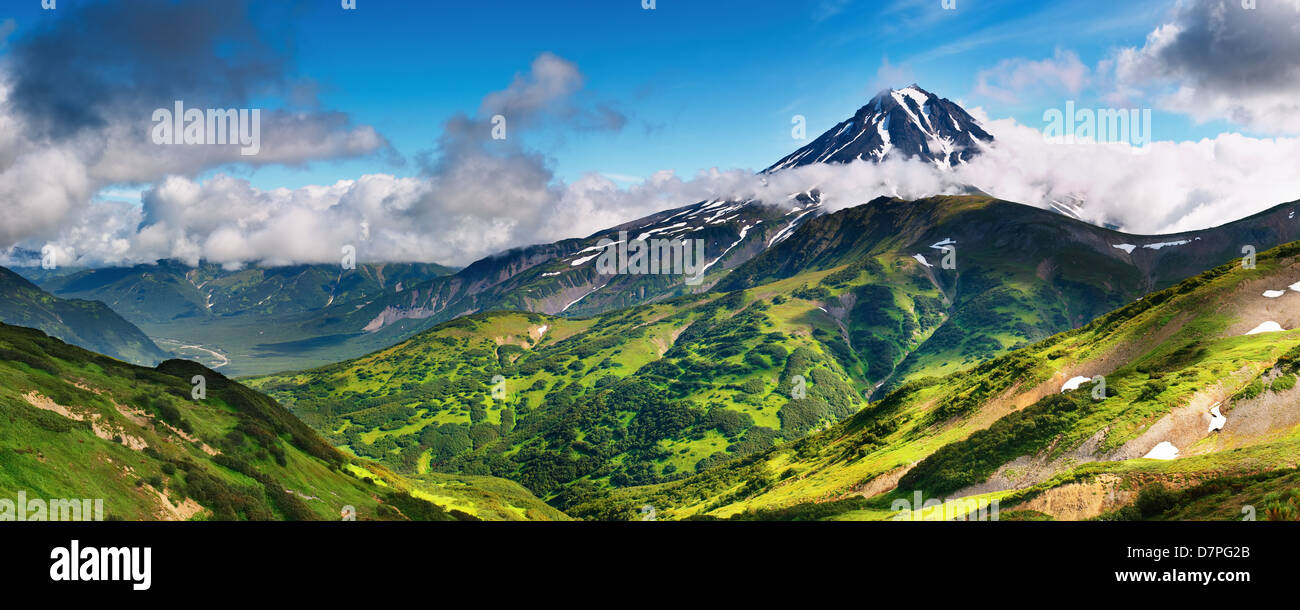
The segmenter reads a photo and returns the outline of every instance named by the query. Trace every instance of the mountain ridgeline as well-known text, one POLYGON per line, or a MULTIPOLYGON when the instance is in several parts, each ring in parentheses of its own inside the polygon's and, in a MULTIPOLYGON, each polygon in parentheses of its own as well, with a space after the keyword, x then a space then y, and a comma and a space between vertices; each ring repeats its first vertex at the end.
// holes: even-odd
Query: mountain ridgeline
MULTIPOLYGON (((488 257, 457 271, 430 265, 364 265, 346 273, 327 265, 227 270, 207 263, 194 268, 168 261, 125 269, 87 270, 71 274, 30 271, 30 277, 58 296, 101 299, 179 356, 193 358, 232 374, 257 374, 316 366, 357 356, 386 347, 447 320, 485 310, 521 310, 569 317, 593 315, 707 290, 734 268, 790 238, 801 224, 824 213, 818 192, 812 188, 778 205, 752 200, 711 200, 661 212, 577 239, 525 247, 488 257), (601 239, 679 239, 703 244, 705 275, 698 284, 674 274, 602 274, 595 268, 601 239)), ((882 92, 849 119, 765 171, 810 164, 917 157, 945 166, 965 162, 993 139, 972 116, 955 104, 914 86, 882 92)))
POLYGON ((251 267, 229 270, 215 264, 203 263, 196 267, 177 261, 163 260, 156 264, 119 268, 63 270, 51 274, 36 268, 22 270, 52 293, 63 297, 97 298, 138 324, 161 324, 178 321, 194 323, 209 319, 254 314, 279 315, 324 310, 334 304, 375 298, 388 291, 400 293, 402 289, 455 271, 446 267, 432 264, 358 264, 354 270, 345 270, 339 265, 304 265, 273 267, 251 267))
POLYGON ((8 269, 0 268, 0 322, 39 329, 51 335, 94 351, 128 362, 153 365, 169 357, 145 333, 99 301, 58 298, 48 293, 8 269))

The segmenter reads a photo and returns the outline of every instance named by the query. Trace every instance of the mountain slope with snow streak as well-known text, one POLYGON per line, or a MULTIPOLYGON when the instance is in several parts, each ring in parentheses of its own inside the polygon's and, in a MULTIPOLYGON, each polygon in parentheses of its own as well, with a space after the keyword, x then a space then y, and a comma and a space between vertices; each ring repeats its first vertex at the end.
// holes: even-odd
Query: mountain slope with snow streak
POLYGON ((765 173, 818 163, 846 163, 857 160, 879 162, 887 158, 917 158, 943 166, 954 166, 967 161, 979 152, 980 147, 993 141, 993 137, 969 114, 957 104, 937 96, 914 84, 903 89, 883 91, 855 113, 853 117, 838 124, 807 145, 769 167, 765 173))

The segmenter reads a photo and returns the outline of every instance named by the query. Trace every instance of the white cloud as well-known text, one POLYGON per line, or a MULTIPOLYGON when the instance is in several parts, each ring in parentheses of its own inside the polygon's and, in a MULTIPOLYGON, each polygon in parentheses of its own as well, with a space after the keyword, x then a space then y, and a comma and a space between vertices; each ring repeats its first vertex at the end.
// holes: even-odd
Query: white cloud
POLYGON ((908 65, 892 65, 887 57, 883 57, 881 64, 878 68, 867 94, 875 95, 875 93, 886 89, 901 88, 917 81, 908 65))
POLYGON ((1300 158, 1300 138, 1256 139, 1229 132, 1211 139, 1183 142, 1152 142, 1138 155, 1125 143, 1087 144, 1055 144, 1044 142, 1041 131, 1007 120, 988 122, 988 130, 998 138, 995 146, 955 173, 973 184, 1004 199, 1038 205, 1069 196, 1083 197, 1090 221, 1114 223, 1126 231, 1143 234, 1165 233, 1206 228, 1236 220, 1279 204, 1300 198, 1300 175, 1295 170, 1295 159, 1300 158))
MULTIPOLYGON (((245 10, 223 11, 211 3, 162 0, 124 0, 117 5, 90 3, 82 10, 70 11, 10 45, 0 68, 0 215, 0 249, 18 243, 37 244, 72 232, 105 257, 119 256, 121 243, 89 238, 85 219, 99 217, 103 209, 92 206, 92 197, 108 188, 105 198, 129 188, 138 189, 172 176, 194 176, 227 166, 254 167, 272 164, 301 165, 314 161, 359 156, 388 150, 388 142, 371 127, 353 125, 345 113, 268 107, 260 110, 260 151, 251 157, 241 154, 239 145, 157 145, 151 137, 153 111, 161 105, 170 108, 175 100, 207 100, 224 108, 246 108, 254 91, 263 100, 281 100, 296 81, 286 70, 287 58, 264 47, 245 10), (157 30, 156 23, 190 23, 184 37, 157 30), (114 53, 102 52, 110 44, 114 53)), ((0 35, 13 30, 12 19, 0 24, 0 35)))
POLYGON ((1091 71, 1073 51, 1057 49, 1052 59, 1030 60, 1019 58, 1007 59, 1000 62, 993 68, 981 71, 976 76, 976 93, 1007 103, 1017 103, 1023 94, 1039 91, 1064 91, 1075 95, 1089 82, 1091 71))
POLYGON ((596 173, 567 184, 556 182, 529 165, 480 159, 446 174, 413 178, 371 175, 330 185, 260 191, 242 180, 222 175, 201 183, 171 176, 146 193, 144 209, 132 217, 119 202, 91 205, 81 222, 65 232, 58 243, 91 261, 122 262, 177 258, 193 263, 202 258, 223 264, 337 262, 342 245, 355 245, 362 260, 428 261, 462 265, 511 247, 582 236, 669 208, 722 196, 785 203, 787 194, 820 188, 831 210, 858 205, 880 195, 911 198, 963 192, 969 184, 1004 199, 1045 207, 1053 198, 1080 197, 1090 221, 1115 223, 1128 232, 1154 234, 1205 228, 1228 222, 1300 196, 1300 176, 1294 172, 1294 159, 1300 158, 1300 139, 1255 139, 1231 133, 1195 142, 1154 142, 1138 155, 1126 144, 1053 144, 1044 141, 1040 131, 1009 120, 988 121, 977 108, 976 113, 998 140, 969 164, 948 171, 918 160, 809 166, 762 177, 743 170, 711 170, 689 178, 662 171, 625 188, 596 173))
MULTIPOLYGON (((1154 142, 1136 156, 1126 144, 1049 144, 1036 129, 1007 120, 989 121, 978 108, 973 113, 998 140, 970 163, 952 170, 914 161, 809 166, 762 177, 745 170, 710 170, 691 177, 662 171, 631 184, 593 173, 568 184, 556 179, 544 155, 525 149, 519 134, 551 120, 573 128, 618 129, 625 120, 615 111, 578 104, 583 78, 574 63, 543 53, 504 89, 485 96, 475 116, 456 116, 447 122, 435 155, 424 158, 419 176, 367 175, 326 185, 262 190, 225 173, 199 182, 200 171, 241 160, 236 147, 157 147, 147 140, 147 118, 113 122, 62 140, 41 140, 5 102, 9 91, 0 73, 0 205, 8 219, 0 228, 0 247, 17 242, 38 247, 50 239, 82 264, 116 264, 174 258, 194 263, 203 258, 226 265, 338 262, 343 245, 355 245, 361 260, 466 263, 511 247, 582 236, 665 209, 721 197, 785 203, 789 194, 820 188, 831 210, 861 204, 881 194, 911 198, 962 192, 971 184, 1001 198, 1039 206, 1067 196, 1083 198, 1088 221, 1114 223, 1131 232, 1156 233, 1211 227, 1300 197, 1299 139, 1255 139, 1231 133, 1195 142, 1154 142), (142 189, 141 204, 93 200, 105 188, 120 191, 123 182, 142 189), (492 114, 507 114, 511 131, 505 142, 490 139, 492 114)), ((1077 91, 1103 70, 1135 88, 1142 73, 1182 82, 1172 98, 1190 82, 1222 84, 1175 60, 1194 19, 1182 19, 1156 31, 1141 50, 1128 50, 1091 74, 1073 53, 1062 51, 1043 61, 1011 60, 979 75, 986 94, 1014 97, 1040 86, 1077 91)), ((353 127, 341 113, 283 114, 265 116, 261 162, 298 163, 316 158, 364 154, 386 145, 369 127, 353 127)), ((1258 101, 1300 79, 1249 90, 1242 99, 1258 101)), ((877 76, 895 80, 904 73, 884 62, 877 76)))
POLYGON ((1147 94, 1155 96, 1163 108, 1188 115, 1199 121, 1223 119, 1268 133, 1300 133, 1300 5, 1288 0, 1258 0, 1255 10, 1244 9, 1241 2, 1222 0, 1190 0, 1177 4, 1170 21, 1151 31, 1142 47, 1121 49, 1114 60, 1117 93, 1128 96, 1147 94))

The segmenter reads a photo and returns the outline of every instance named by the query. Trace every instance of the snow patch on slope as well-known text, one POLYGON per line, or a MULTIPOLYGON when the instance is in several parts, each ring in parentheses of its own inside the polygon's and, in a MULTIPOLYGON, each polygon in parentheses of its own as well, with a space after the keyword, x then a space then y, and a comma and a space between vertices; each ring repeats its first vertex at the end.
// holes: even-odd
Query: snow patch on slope
POLYGON ((1165 460, 1172 460, 1178 458, 1180 452, 1178 448, 1168 441, 1163 441, 1154 447, 1144 458, 1148 459, 1165 460))

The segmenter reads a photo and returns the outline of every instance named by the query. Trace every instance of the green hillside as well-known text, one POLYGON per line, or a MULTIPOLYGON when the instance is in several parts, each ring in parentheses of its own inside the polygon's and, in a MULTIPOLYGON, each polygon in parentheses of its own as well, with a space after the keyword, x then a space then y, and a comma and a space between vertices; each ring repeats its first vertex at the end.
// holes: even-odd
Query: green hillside
POLYGON ((0 324, 0 453, 0 497, 14 500, 21 491, 30 499, 103 499, 105 518, 131 520, 294 520, 339 519, 344 506, 354 506, 358 519, 451 521, 461 519, 565 519, 510 481, 469 481, 453 476, 406 479, 378 465, 337 452, 294 416, 272 400, 198 364, 171 359, 152 369, 130 365, 62 343, 34 330, 0 324), (204 378, 206 394, 195 400, 191 381, 196 375, 204 378))
POLYGON ((275 395, 333 442, 403 472, 423 473, 433 471, 494 475, 518 481, 539 494, 555 495, 577 480, 599 486, 622 486, 674 479, 728 459, 770 447, 846 417, 862 406, 850 372, 841 366, 822 339, 834 343, 835 325, 829 318, 806 321, 811 304, 799 299, 771 301, 740 292, 689 297, 582 321, 524 313, 477 314, 446 323, 394 347, 363 358, 304 373, 249 380, 249 384, 275 395), (787 400, 796 374, 806 378, 807 398, 787 400), (493 395, 498 376, 505 394, 493 395))
POLYGON ((169 357, 146 334, 99 301, 64 299, 52 295, 7 269, 0 267, 0 323, 36 328, 70 343, 132 363, 152 365, 169 357))
POLYGON ((1296 519, 1294 486, 1300 454, 1300 329, 1300 293, 1288 288, 1300 279, 1300 241, 1262 254, 1255 269, 1232 262, 1131 303, 1075 331, 1064 333, 952 376, 914 379, 827 432, 728 464, 683 481, 616 491, 572 508, 571 513, 588 518, 629 518, 644 504, 655 506, 661 518, 894 519, 893 501, 915 497, 1000 501, 1003 518, 1110 519, 1241 519, 1248 511, 1260 519, 1296 519), (1062 391, 1068 379, 1104 376, 1105 391, 1089 380, 1073 391, 1062 391), (1176 459, 1148 459, 1164 442, 1177 449, 1176 459), (1221 430, 1211 431, 1215 407, 1227 420, 1221 430), (1250 333, 1269 321, 1288 331, 1250 333))
POLYGON ((1218 238, 1188 239, 1182 255, 1169 248, 1133 253, 1114 247, 1134 238, 1025 206, 974 196, 904 201, 885 198, 808 221, 791 238, 735 269, 712 291, 581 319, 508 312, 479 313, 445 323, 391 348, 323 368, 253 379, 249 383, 275 396, 334 443, 404 473, 439 472, 485 474, 516 480, 561 508, 612 489, 676 481, 728 461, 790 443, 856 414, 870 398, 924 378, 986 368, 990 359, 1077 326, 1140 296, 1151 286, 1172 283, 1166 275, 1203 265, 1228 247, 1218 238), (944 268, 939 243, 956 244, 956 268, 944 268), (504 396, 491 396, 498 375, 504 383, 504 396))

